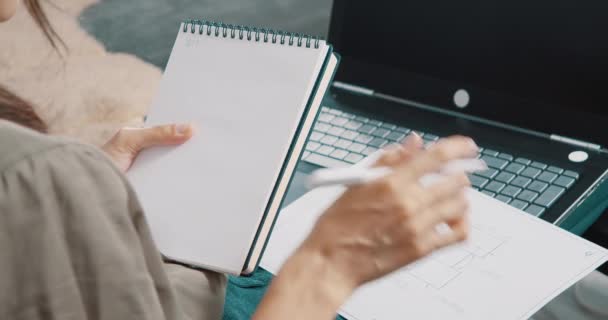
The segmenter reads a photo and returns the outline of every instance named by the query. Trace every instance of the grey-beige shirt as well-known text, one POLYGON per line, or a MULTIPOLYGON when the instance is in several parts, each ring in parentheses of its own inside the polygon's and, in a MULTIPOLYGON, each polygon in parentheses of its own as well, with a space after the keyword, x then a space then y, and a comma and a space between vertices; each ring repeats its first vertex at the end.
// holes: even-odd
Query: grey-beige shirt
POLYGON ((0 119, 0 319, 221 319, 226 280, 223 275, 190 269, 177 265, 164 263, 152 240, 140 206, 133 191, 123 176, 103 154, 93 147, 39 134, 0 119))

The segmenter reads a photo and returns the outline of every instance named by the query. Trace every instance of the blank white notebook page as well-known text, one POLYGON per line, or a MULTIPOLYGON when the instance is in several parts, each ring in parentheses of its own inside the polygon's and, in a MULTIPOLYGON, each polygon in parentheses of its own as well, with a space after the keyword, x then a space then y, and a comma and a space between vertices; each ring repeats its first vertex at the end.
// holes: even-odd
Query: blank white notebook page
POLYGON ((196 128, 195 136, 185 144, 177 147, 158 148, 142 153, 129 173, 150 224, 153 236, 161 252, 169 257, 231 273, 240 273, 293 138, 328 52, 328 46, 321 40, 318 48, 276 43, 235 38, 211 35, 199 34, 197 25, 194 33, 180 29, 157 96, 149 112, 147 125, 174 123, 193 123, 196 128))

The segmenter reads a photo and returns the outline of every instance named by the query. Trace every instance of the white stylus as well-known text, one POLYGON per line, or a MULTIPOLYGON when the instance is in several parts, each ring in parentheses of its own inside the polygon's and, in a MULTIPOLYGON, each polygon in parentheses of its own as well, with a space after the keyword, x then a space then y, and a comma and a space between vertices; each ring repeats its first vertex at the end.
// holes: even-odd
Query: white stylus
MULTIPOLYGON (((363 160, 363 164, 343 168, 323 169, 316 170, 309 178, 308 185, 310 189, 326 186, 339 185, 349 186, 367 183, 383 177, 391 173, 392 169, 385 167, 370 168, 369 165, 374 163, 382 154, 382 150, 363 160)), ((465 159, 463 160, 454 160, 449 162, 436 173, 432 173, 422 177, 419 182, 426 188, 439 180, 444 175, 459 173, 472 173, 489 169, 484 161, 477 159, 465 159)), ((452 229, 445 223, 441 223, 434 227, 439 234, 445 234, 450 233, 452 229)))
MULTIPOLYGON (((313 172, 308 180, 308 187, 312 189, 325 186, 338 185, 350 186, 368 183, 388 175, 392 172, 392 168, 382 167, 371 168, 362 166, 353 166, 351 167, 324 169, 320 169, 313 172)), ((421 183, 426 186, 436 180, 437 174, 442 175, 446 175, 460 173, 470 173, 487 170, 488 168, 485 162, 479 159, 464 159, 462 160, 454 160, 448 163, 438 172, 422 178, 421 183)))

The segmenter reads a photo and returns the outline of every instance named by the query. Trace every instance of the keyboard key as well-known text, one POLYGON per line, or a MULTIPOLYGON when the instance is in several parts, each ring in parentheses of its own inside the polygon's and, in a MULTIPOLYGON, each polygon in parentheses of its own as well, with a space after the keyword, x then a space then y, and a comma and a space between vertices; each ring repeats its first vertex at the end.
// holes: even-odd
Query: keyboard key
POLYGON ((485 178, 474 175, 470 175, 469 178, 470 181, 472 186, 478 189, 480 189, 484 187, 487 184, 489 180, 485 178))
POLYGON ((514 199, 516 200, 511 201, 509 204, 514 207, 520 210, 524 210, 528 205, 529 204, 525 202, 520 200, 514 199))
POLYGON ((319 132, 313 131, 310 136, 309 140, 314 141, 318 141, 325 136, 324 134, 319 132))
POLYGON ((506 186, 500 193, 502 194, 511 197, 516 197, 522 190, 523 189, 513 186, 506 186))
POLYGON ((375 120, 371 120, 367 123, 370 125, 377 126, 381 126, 382 124, 382 122, 375 120))
POLYGON ((306 148, 305 149, 309 151, 314 151, 318 149, 321 145, 319 143, 312 141, 311 141, 306 144, 306 148))
POLYGON ((327 112, 331 109, 330 108, 326 106, 322 106, 321 109, 323 112, 327 112))
POLYGON ((424 138, 431 141, 435 141, 439 140, 439 137, 435 135, 431 134, 426 134, 425 133, 424 138))
POLYGON ((328 145, 333 145, 338 139, 338 138, 334 136, 326 135, 319 141, 322 143, 328 145))
POLYGON ((342 113, 341 111, 336 109, 331 108, 330 107, 328 111, 330 114, 337 115, 341 115, 342 113))
POLYGON ((547 168, 547 165, 546 164, 534 161, 535 162, 532 162, 531 166, 539 169, 543 170, 547 168))
POLYGON ((521 173, 521 171, 523 171, 525 167, 525 166, 519 163, 511 163, 504 169, 507 171, 517 174, 521 173))
POLYGON ((318 153, 322 155, 328 155, 336 149, 334 148, 329 146, 323 145, 318 149, 317 148, 316 153, 318 153))
POLYGON ((366 156, 367 156, 377 151, 379 149, 372 147, 367 147, 361 152, 366 156))
POLYGON ((512 198, 502 195, 497 195, 495 198, 500 201, 505 202, 503 203, 509 204, 512 200, 512 198))
POLYGON ((327 113, 323 113, 318 117, 318 121, 323 122, 329 123, 331 121, 335 118, 335 116, 331 114, 327 113))
POLYGON ((352 144, 352 141, 347 140, 343 139, 340 139, 334 143, 333 146, 338 148, 345 149, 352 144))
POLYGON ((515 162, 517 162, 525 165, 529 165, 531 162, 531 160, 524 158, 517 158, 516 160, 515 158, 515 162))
POLYGON ((335 159, 315 153, 313 153, 309 155, 304 159, 305 161, 319 166, 328 168, 343 167, 348 165, 348 163, 335 159))
POLYGON ((349 120, 349 119, 341 117, 337 117, 332 120, 329 122, 333 125, 338 126, 342 126, 346 124, 349 120))
POLYGON ((505 172, 501 172, 496 176, 495 180, 506 183, 510 183, 515 177, 515 175, 511 173, 505 172))
POLYGON ((499 155, 499 152, 491 149, 485 149, 481 152, 486 155, 495 157, 499 155))
POLYGON ((371 134, 369 133, 373 132, 376 128, 377 127, 367 124, 361 127, 357 130, 358 132, 366 134, 371 134))
POLYGON ((381 127, 388 130, 392 130, 396 129, 396 125, 385 123, 381 125, 381 127))
POLYGON ((436 142, 435 141, 430 139, 425 136, 423 139, 424 143, 427 147, 432 144, 436 142))
POLYGON ((537 177, 540 174, 541 170, 532 167, 528 167, 520 174, 523 176, 529 177, 533 179, 537 177))
POLYGON ((546 171, 539 175, 537 179, 546 182, 551 183, 557 178, 557 174, 550 172, 546 171))
POLYGON ((303 159, 307 157, 312 153, 308 151, 305 151, 302 156, 302 160, 303 159))
POLYGON ((397 142, 401 142, 406 136, 405 134, 395 131, 392 131, 387 137, 386 135, 386 139, 397 142))
POLYGON ((326 132, 329 134, 336 136, 340 136, 345 130, 344 128, 340 127, 333 126, 326 132))
POLYGON ((482 190, 481 192, 491 197, 494 197, 496 194, 492 192, 486 190, 482 190))
POLYGON ((358 133, 354 131, 349 130, 345 130, 340 136, 341 137, 348 140, 353 140, 357 137, 358 133))
POLYGON ((505 186, 505 184, 500 182, 494 181, 492 181, 484 188, 485 190, 496 193, 500 192, 505 186))
POLYGON ((528 213, 538 217, 539 216, 545 211, 545 208, 540 207, 536 205, 531 205, 524 210, 524 211, 528 213))
POLYGON ((370 141, 374 138, 370 136, 365 134, 359 134, 355 139, 355 141, 361 143, 366 144, 370 142, 370 141))
POLYGON ((512 181, 511 182, 512 185, 524 188, 528 186, 532 180, 528 178, 519 176, 512 181))
POLYGON ((375 130, 371 133, 371 135, 376 137, 383 138, 387 136, 390 132, 391 131, 381 128, 379 128, 375 130))
POLYGON ((490 168, 488 170, 482 171, 478 173, 477 174, 477 175, 490 179, 494 178, 498 173, 498 171, 494 169, 490 168))
POLYGON ((564 193, 565 189, 561 187, 555 186, 549 186, 534 202, 534 204, 545 207, 549 207, 550 206, 564 193))
POLYGON ((316 131, 323 132, 327 132, 331 127, 332 126, 326 123, 318 122, 315 125, 314 130, 316 131))
POLYGON ((500 153, 498 156, 499 158, 504 159, 510 161, 514 160, 513 159, 513 156, 509 154, 504 153, 500 153))
POLYGON ((348 112, 343 112, 341 116, 350 120, 354 119, 357 117, 353 114, 347 113, 348 112))
POLYGON ((400 132, 406 134, 410 133, 411 130, 409 128, 401 127, 397 127, 395 130, 395 131, 400 132))
POLYGON ((565 176, 561 176, 553 183, 555 184, 562 187, 569 188, 575 181, 575 179, 570 177, 565 176))
POLYGON ((366 146, 362 144, 358 143, 352 143, 351 145, 347 147, 348 150, 353 152, 360 153, 366 148, 366 146))
POLYGON ((329 155, 332 157, 341 160, 348 155, 348 152, 344 150, 338 149, 334 151, 329 155))
POLYGON ((365 123, 369 122, 369 119, 365 117, 361 116, 357 116, 355 119, 355 120, 360 122, 365 123))
POLYGON ((367 144, 369 144, 371 146, 378 148, 380 148, 386 145, 389 142, 385 139, 379 138, 375 138, 367 144))
POLYGON ((539 193, 544 191, 548 186, 548 184, 540 181, 533 181, 528 187, 529 190, 535 191, 539 193))
POLYGON ((549 166, 547 169, 548 171, 558 174, 562 174, 564 170, 561 168, 553 166, 549 166))
POLYGON ((575 179, 578 179, 579 175, 579 174, 573 171, 567 170, 563 173, 563 174, 567 176, 571 177, 575 179))
POLYGON ((351 130, 356 130, 360 128, 363 124, 361 122, 352 120, 347 123, 346 123, 344 127, 351 130))
POLYGON ((519 199, 523 201, 530 202, 534 201, 538 196, 538 193, 528 190, 523 190, 517 197, 517 199, 519 199))
POLYGON ((360 161, 365 157, 361 155, 354 153, 349 153, 344 159, 344 161, 346 161, 352 164, 358 163, 360 161))
MULTIPOLYGON (((508 161, 491 156, 485 155, 480 158, 484 161, 485 161, 488 166, 494 168, 499 169, 501 170, 507 166, 508 162, 508 161)), ((487 151, 487 149, 483 151, 487 151)))

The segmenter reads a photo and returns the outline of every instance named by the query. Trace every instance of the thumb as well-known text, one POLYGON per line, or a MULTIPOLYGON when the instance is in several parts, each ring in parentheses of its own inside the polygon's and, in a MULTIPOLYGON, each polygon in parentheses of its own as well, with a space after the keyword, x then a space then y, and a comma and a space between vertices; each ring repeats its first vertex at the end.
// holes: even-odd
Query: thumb
POLYGON ((171 125, 163 125, 146 128, 130 129, 124 129, 122 133, 125 143, 137 151, 151 147, 166 145, 174 145, 183 143, 192 137, 194 131, 192 125, 187 124, 171 125))

